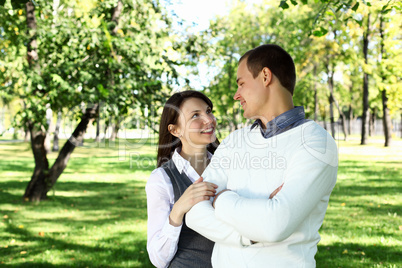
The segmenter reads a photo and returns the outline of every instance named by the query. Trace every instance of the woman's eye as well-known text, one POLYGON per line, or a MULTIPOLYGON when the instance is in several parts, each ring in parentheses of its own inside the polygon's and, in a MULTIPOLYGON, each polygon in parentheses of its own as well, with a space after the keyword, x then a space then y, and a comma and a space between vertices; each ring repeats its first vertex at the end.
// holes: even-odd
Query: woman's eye
POLYGON ((212 113, 212 110, 211 109, 207 109, 206 113, 208 114, 212 113))
POLYGON ((198 117, 198 115, 200 114, 196 113, 191 117, 194 118, 198 117))

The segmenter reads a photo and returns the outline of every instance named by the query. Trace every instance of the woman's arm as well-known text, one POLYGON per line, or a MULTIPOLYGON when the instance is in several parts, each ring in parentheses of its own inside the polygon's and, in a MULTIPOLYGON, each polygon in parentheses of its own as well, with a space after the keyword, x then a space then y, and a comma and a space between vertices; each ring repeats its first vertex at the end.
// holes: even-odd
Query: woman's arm
POLYGON ((205 182, 200 178, 193 184, 187 188, 183 194, 171 208, 173 199, 172 186, 166 182, 170 179, 165 172, 159 170, 152 173, 148 181, 146 188, 147 193, 148 215, 148 243, 147 248, 152 263, 158 267, 166 267, 173 258, 177 250, 177 246, 184 216, 193 205, 203 200, 207 200, 215 195, 215 189, 217 186, 211 183, 205 182))
POLYGON ((148 219, 147 244, 147 249, 149 257, 153 265, 157 267, 167 267, 177 251, 177 245, 182 225, 174 226, 169 223, 169 216, 174 200, 173 189, 169 188, 169 184, 167 184, 165 176, 167 176, 160 168, 152 172, 146 186, 148 219))

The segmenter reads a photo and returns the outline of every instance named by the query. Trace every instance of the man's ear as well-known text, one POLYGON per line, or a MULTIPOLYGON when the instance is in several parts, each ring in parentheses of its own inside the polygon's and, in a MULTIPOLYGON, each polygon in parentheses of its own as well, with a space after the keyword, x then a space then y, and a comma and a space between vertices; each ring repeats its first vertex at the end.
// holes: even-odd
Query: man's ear
POLYGON ((268 86, 271 83, 272 79, 272 74, 271 70, 267 67, 264 67, 261 72, 262 72, 262 75, 264 86, 268 86))
POLYGON ((169 124, 168 127, 168 131, 174 136, 180 138, 181 136, 176 126, 172 124, 169 124))

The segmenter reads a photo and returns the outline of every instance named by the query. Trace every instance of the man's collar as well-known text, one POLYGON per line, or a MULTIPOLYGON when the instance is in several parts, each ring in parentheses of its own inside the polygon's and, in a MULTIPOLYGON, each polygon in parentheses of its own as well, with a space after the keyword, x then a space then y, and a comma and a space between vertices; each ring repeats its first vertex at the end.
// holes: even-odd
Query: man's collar
POLYGON ((255 120, 250 129, 251 130, 258 126, 260 126, 261 130, 264 130, 265 133, 279 129, 283 129, 296 122, 305 118, 304 106, 297 106, 292 109, 285 112, 276 117, 272 120, 268 122, 266 126, 265 127, 260 119, 255 120))

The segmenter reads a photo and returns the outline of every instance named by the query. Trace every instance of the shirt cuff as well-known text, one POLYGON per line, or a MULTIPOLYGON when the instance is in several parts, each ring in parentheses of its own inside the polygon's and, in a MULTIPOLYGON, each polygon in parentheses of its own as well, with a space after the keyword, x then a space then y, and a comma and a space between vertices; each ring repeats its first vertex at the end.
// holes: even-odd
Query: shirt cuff
POLYGON ((171 225, 169 221, 169 216, 166 220, 161 232, 168 237, 172 239, 176 239, 179 237, 182 227, 182 223, 181 225, 176 227, 176 226, 171 225))

